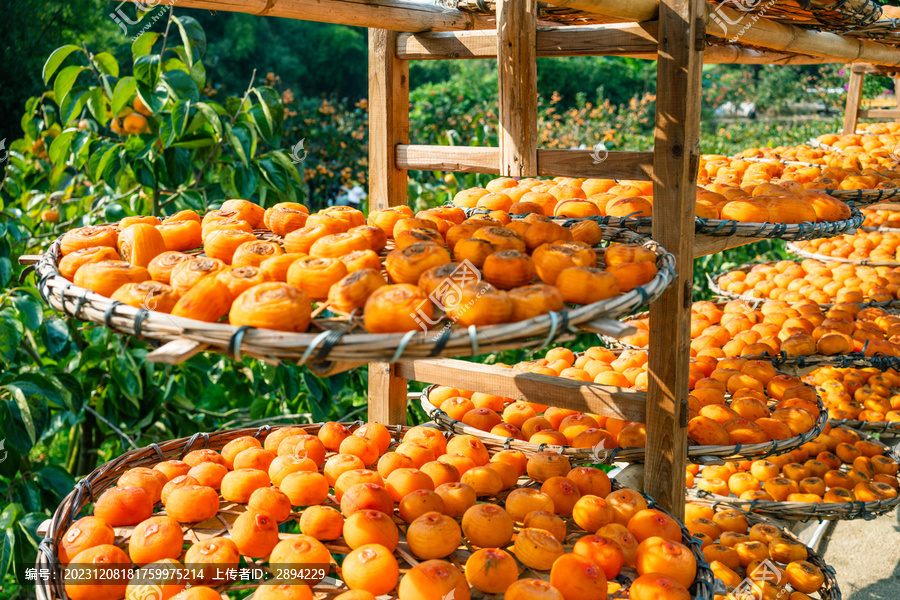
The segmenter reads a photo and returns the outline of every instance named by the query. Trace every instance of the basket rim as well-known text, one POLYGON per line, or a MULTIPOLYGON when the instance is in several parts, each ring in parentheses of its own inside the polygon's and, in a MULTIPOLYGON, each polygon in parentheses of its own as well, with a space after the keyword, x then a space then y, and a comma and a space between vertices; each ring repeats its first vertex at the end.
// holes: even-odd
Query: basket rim
MULTIPOLYGON (((597 463, 610 464, 617 462, 640 462, 645 459, 646 449, 638 447, 619 447, 611 449, 589 448, 585 449, 545 444, 534 444, 508 437, 506 438, 477 429, 458 420, 452 419, 444 412, 432 405, 428 399, 428 393, 437 386, 433 384, 428 386, 419 394, 420 406, 440 429, 456 434, 472 435, 483 441, 532 454, 546 450, 563 454, 575 460, 597 463)), ((759 444, 716 446, 687 445, 687 457, 689 461, 694 457, 700 464, 710 457, 726 460, 738 461, 750 458, 762 458, 790 451, 819 436, 827 423, 828 416, 821 398, 817 393, 819 415, 812 429, 798 436, 784 440, 775 440, 759 444)))
MULTIPOLYGON (((36 580, 36 593, 41 600, 68 600, 62 585, 58 585, 60 566, 57 561, 57 547, 59 539, 74 521, 78 514, 99 492, 115 485, 115 480, 128 469, 170 459, 176 456, 182 457, 192 450, 209 448, 221 449, 228 441, 246 435, 260 436, 283 428, 298 427, 309 430, 320 428, 323 423, 304 423, 221 430, 210 433, 199 432, 194 435, 151 444, 145 447, 131 450, 100 465, 76 483, 74 489, 68 493, 54 511, 50 521, 50 528, 40 544, 36 562, 38 568, 49 569, 58 576, 47 580, 40 579, 36 580), (95 489, 93 483, 101 483, 95 489)), ((682 521, 675 519, 682 531, 682 543, 691 549, 697 562, 697 574, 691 587, 693 600, 713 600, 714 576, 702 552, 702 542, 691 535, 682 521)), ((648 507, 658 509, 674 519, 670 512, 659 506, 654 498, 639 490, 647 503, 648 507)), ((404 425, 387 425, 396 440, 412 427, 404 425)), ((363 420, 343 423, 355 429, 365 423, 363 420)), ((613 489, 623 489, 624 485, 612 478, 611 483, 613 489)), ((454 434, 438 429, 447 438, 454 434)))
MULTIPOLYGON (((889 512, 900 505, 900 494, 890 499, 866 502, 856 501, 841 503, 826 503, 782 502, 766 500, 743 500, 736 497, 717 495, 695 488, 688 488, 686 493, 690 499, 699 498, 733 505, 753 513, 760 513, 784 520, 797 520, 805 522, 814 519, 820 520, 859 519, 871 520, 877 516, 889 512)), ((844 426, 860 435, 861 439, 875 442, 882 447, 885 455, 900 463, 900 458, 893 448, 865 432, 844 426)))
POLYGON ((164 342, 187 340, 239 360, 245 355, 261 359, 288 360, 302 364, 309 362, 344 361, 362 363, 376 361, 395 362, 402 359, 477 355, 489 351, 549 345, 555 341, 567 339, 593 325, 601 327, 604 319, 611 320, 650 303, 675 281, 675 257, 657 242, 628 229, 606 227, 603 232, 605 240, 640 244, 656 254, 658 270, 650 282, 610 299, 546 314, 523 321, 479 327, 446 327, 442 330, 424 332, 420 329, 405 333, 384 334, 354 333, 346 328, 309 333, 293 333, 220 323, 209 323, 122 304, 78 286, 62 277, 58 268, 60 239, 55 240, 42 255, 36 266, 39 290, 44 301, 57 311, 71 317, 104 325, 118 333, 164 342))
POLYGON ((728 501, 708 498, 689 497, 688 502, 695 504, 705 505, 715 510, 721 507, 725 510, 734 510, 742 513, 751 525, 760 524, 766 524, 777 528, 783 536, 794 542, 802 544, 807 550, 808 556, 807 560, 816 566, 822 571, 828 585, 825 591, 825 596, 820 588, 819 593, 822 600, 841 600, 842 596, 836 577, 836 570, 825 561, 824 557, 817 553, 813 548, 806 544, 786 526, 768 516, 747 510, 738 505, 728 501))

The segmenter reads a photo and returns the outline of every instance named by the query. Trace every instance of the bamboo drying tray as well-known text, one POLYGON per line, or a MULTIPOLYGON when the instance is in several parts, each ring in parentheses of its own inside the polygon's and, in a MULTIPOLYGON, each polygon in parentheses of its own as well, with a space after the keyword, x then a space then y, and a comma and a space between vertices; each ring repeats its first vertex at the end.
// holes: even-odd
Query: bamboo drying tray
POLYGON ((834 427, 838 427, 842 426, 862 431, 884 434, 891 437, 900 435, 900 422, 886 421, 864 421, 848 419, 836 419, 830 418, 827 423, 834 427))
MULTIPOLYGON (((581 448, 531 443, 509 437, 504 437, 480 430, 450 417, 443 411, 433 406, 428 399, 429 392, 436 386, 431 385, 422 391, 420 398, 421 409, 443 430, 457 434, 471 435, 478 438, 489 448, 515 449, 530 455, 545 450, 555 451, 568 456, 571 461, 581 464, 611 464, 615 462, 643 462, 646 454, 645 448, 635 447, 604 449, 606 448, 581 448)), ((724 446, 703 446, 688 443, 687 458, 696 462, 705 462, 704 458, 711 457, 727 460, 752 460, 788 452, 819 436, 825 427, 827 420, 827 413, 821 399, 817 397, 820 414, 813 428, 799 436, 757 444, 744 445, 740 444, 724 446)))
MULTIPOLYGON (((167 344, 148 355, 148 359, 173 363, 180 362, 201 351, 217 351, 238 359, 248 356, 276 363, 281 360, 316 366, 322 371, 334 372, 374 361, 397 361, 401 359, 473 355, 516 348, 541 347, 557 341, 571 339, 581 331, 615 333, 621 326, 610 321, 652 302, 675 280, 674 257, 656 242, 626 229, 603 228, 605 241, 641 244, 656 254, 658 271, 649 283, 618 296, 589 305, 568 308, 520 322, 480 327, 445 327, 439 331, 414 331, 403 334, 370 334, 365 332, 360 315, 313 319, 310 333, 291 333, 247 327, 237 327, 224 323, 208 323, 125 305, 75 285, 61 276, 58 268, 60 241, 54 241, 43 255, 24 258, 23 262, 35 262, 41 296, 52 308, 71 317, 104 325, 117 332, 167 344)), ((277 237, 257 232, 258 237, 271 240, 277 237)))
POLYGON ((788 243, 787 250, 803 258, 809 258, 825 262, 835 262, 848 263, 866 266, 877 266, 896 267, 900 266, 900 262, 896 261, 872 261, 865 259, 861 260, 857 260, 846 258, 832 257, 814 253, 804 250, 799 247, 794 243, 788 243))
MULTIPOLYGON (((865 218, 852 201, 848 202, 851 212, 851 218, 843 220, 830 222, 805 222, 797 224, 775 223, 758 223, 740 222, 736 220, 695 218, 695 234, 716 237, 741 237, 757 239, 761 238, 791 240, 806 240, 854 233, 865 218)), ((650 233, 652 228, 652 217, 631 217, 593 216, 575 219, 555 218, 559 223, 565 225, 587 220, 593 220, 605 227, 625 228, 640 233, 650 233)), ((466 208, 466 215, 489 214, 489 210, 466 208)), ((510 215, 514 218, 524 218, 524 215, 510 215)))
MULTIPOLYGON (((40 527, 47 531, 36 560, 37 569, 47 569, 51 575, 49 581, 38 580, 36 590, 37 600, 67 600, 68 596, 59 581, 60 573, 56 549, 63 535, 85 507, 104 490, 112 486, 126 470, 136 467, 151 467, 159 461, 184 457, 189 451, 204 448, 219 450, 229 441, 247 435, 262 439, 270 432, 285 426, 252 428, 197 434, 191 437, 168 441, 131 451, 102 465, 76 484, 75 489, 66 496, 49 521, 40 527)), ((244 505, 220 500, 220 510, 214 519, 185 527, 185 540, 189 543, 214 537, 229 537, 232 522, 245 510, 244 505)), ((682 543, 690 548, 698 562, 697 576, 691 590, 693 600, 713 600, 714 578, 703 556, 700 541, 693 537, 680 522, 682 533, 682 543)), ((315 600, 331 598, 348 590, 345 584, 331 576, 313 588, 315 600)), ((395 518, 397 524, 404 533, 395 554, 401 567, 401 575, 420 561, 410 553, 405 540, 405 523, 395 518)), ((474 549, 464 540, 459 549, 446 559, 462 571, 464 563, 474 549)), ((623 586, 611 599, 627 598, 627 586, 638 573, 626 567, 616 580, 623 586)), ((564 546, 570 553, 574 541, 589 532, 576 530, 571 517, 565 517, 568 531, 564 546)), ((332 554, 346 555, 351 549, 340 538, 324 544, 332 554)), ((258 582, 240 583, 216 586, 219 592, 256 589, 258 582)), ((533 570, 520 565, 520 577, 549 578, 549 572, 533 570)), ((404 426, 389 426, 395 445, 409 428, 404 426)), ((118 545, 128 538, 133 527, 115 528, 118 545)), ((267 570, 265 559, 255 560, 245 557, 248 566, 267 570)), ((315 433, 322 424, 298 425, 310 433, 315 433)), ((523 477, 517 487, 536 486, 536 482, 523 477)), ((649 507, 661 510, 650 496, 643 495, 649 507)), ((487 501, 502 503, 508 492, 504 493, 487 501)), ((291 512, 289 521, 298 522, 301 512, 291 512)), ((492 597, 473 590, 473 598, 479 599, 492 597)), ((337 506, 334 496, 330 495, 326 505, 337 506)), ((339 574, 340 570, 332 559, 331 569, 339 574)), ((613 489, 622 489, 621 485, 612 480, 613 489)), ((289 538, 291 534, 280 534, 281 539, 289 538)), ((396 592, 386 596, 396 600, 396 592)), ((362 423, 349 424, 354 429, 362 423)))
MULTIPOLYGON (((730 271, 743 271, 747 272, 756 264, 746 264, 725 272, 716 274, 711 276, 707 274, 708 286, 718 299, 725 301, 734 300, 743 300, 755 304, 765 302, 768 298, 760 298, 750 295, 746 291, 743 295, 727 291, 718 285, 718 279, 730 271)), ((892 301, 878 302, 870 302, 856 303, 861 307, 896 308, 900 307, 900 299, 890 300, 892 301)), ((832 307, 835 303, 819 303, 818 305, 824 309, 832 307)), ((829 258, 827 262, 834 259, 829 258)), ((755 263, 758 264, 767 264, 765 263, 755 263)))
MULTIPOLYGON (((879 515, 893 511, 900 503, 900 495, 890 499, 867 502, 856 501, 841 503, 828 503, 780 502, 764 500, 745 500, 732 496, 724 497, 691 487, 688 491, 688 497, 692 502, 694 498, 727 503, 756 514, 763 514, 778 519, 793 521, 856 519, 872 520, 879 515)), ((900 463, 900 459, 893 449, 864 432, 857 431, 861 439, 869 440, 882 446, 885 455, 900 463)))
POLYGON ((750 526, 758 524, 765 524, 777 528, 781 533, 782 537, 805 546, 808 554, 807 560, 821 570, 825 579, 822 587, 818 593, 821 600, 841 600, 842 596, 837 582, 834 568, 827 564, 823 558, 815 552, 815 550, 804 543, 786 527, 776 521, 754 512, 749 512, 739 506, 729 502, 702 498, 689 498, 689 503, 708 506, 717 512, 721 510, 735 510, 743 513, 750 526))

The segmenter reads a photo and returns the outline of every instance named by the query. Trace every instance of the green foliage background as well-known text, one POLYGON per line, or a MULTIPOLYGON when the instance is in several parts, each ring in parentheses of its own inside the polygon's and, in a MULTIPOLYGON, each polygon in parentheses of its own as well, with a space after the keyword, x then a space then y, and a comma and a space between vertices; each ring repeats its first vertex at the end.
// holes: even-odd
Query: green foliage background
MULTIPOLYGON (((139 214, 169 214, 183 208, 209 210, 228 197, 248 197, 264 206, 295 197, 318 209, 367 179, 366 34, 362 29, 236 14, 178 9, 170 23, 166 7, 157 6, 124 33, 108 15, 119 7, 105 0, 62 3, 57 0, 0 0, 0 38, 4 67, 0 74, 0 136, 9 152, 0 189, 0 440, 0 599, 31 596, 21 566, 34 563, 39 539, 36 530, 80 476, 129 449, 202 431, 293 421, 347 420, 366 416, 366 372, 363 368, 322 380, 303 368, 273 367, 257 361, 238 363, 217 355, 200 355, 174 367, 146 362, 147 344, 54 313, 41 302, 33 276, 17 264, 19 255, 37 253, 66 228, 139 214), (111 126, 137 95, 152 109, 145 131, 118 135, 111 126), (299 168, 290 160, 291 148, 302 139, 309 155, 299 168), (150 30, 134 41, 130 37, 155 18, 150 30), (47 218, 45 211, 57 211, 59 223, 47 218)), ((717 65, 705 67, 702 151, 729 154, 751 146, 794 144, 839 128, 837 118, 810 118, 802 103, 841 108, 845 78, 841 66, 782 67, 717 65), (723 123, 712 120, 712 109, 724 102, 754 101, 768 120, 723 123)), ((578 147, 602 142, 610 149, 646 150, 652 146, 656 63, 624 58, 575 58, 539 60, 540 142, 544 147, 578 147)), ((411 129, 415 143, 496 145, 497 70, 491 61, 435 61, 412 64, 411 129)), ((445 202, 459 189, 485 183, 487 176, 412 172, 408 196, 417 209, 445 202)), ((763 242, 695 261, 695 297, 707 297, 705 275, 741 263, 784 256, 781 242, 763 242)), ((868 77, 866 94, 880 93, 890 81, 868 77)), ((519 359, 511 355, 480 357, 486 361, 519 359)), ((121 8, 135 20, 133 5, 121 8)), ((414 408, 411 422, 424 417, 414 408)), ((594 343, 586 335, 576 345, 594 343)))

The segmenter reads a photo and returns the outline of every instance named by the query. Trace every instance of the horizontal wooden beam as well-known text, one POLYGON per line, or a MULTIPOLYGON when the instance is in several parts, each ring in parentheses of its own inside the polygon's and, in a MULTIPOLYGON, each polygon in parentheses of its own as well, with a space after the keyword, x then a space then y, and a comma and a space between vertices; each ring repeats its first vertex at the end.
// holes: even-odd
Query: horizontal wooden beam
POLYGON ((734 236, 713 236, 696 234, 694 238, 694 257, 696 258, 713 254, 716 254, 725 250, 742 246, 760 241, 760 239, 734 236))
POLYGON ((871 118, 894 119, 900 118, 900 109, 862 109, 858 111, 858 118, 871 118))
MULTIPOLYGON (((647 58, 656 57, 656 24, 639 25, 629 23, 618 24, 559 27, 542 27, 537 29, 536 48, 538 57, 561 57, 645 54, 647 58)), ((399 36, 397 53, 399 59, 414 60, 497 58, 496 29, 459 32, 441 32, 418 34, 403 34, 399 36)))
POLYGON ((564 8, 583 11, 587 13, 607 16, 628 21, 644 22, 657 20, 659 16, 659 0, 543 0, 548 4, 564 8))
POLYGON ((849 62, 850 61, 817 56, 810 56, 757 50, 733 44, 726 45, 710 45, 705 47, 703 51, 703 63, 708 64, 764 64, 787 65, 807 65, 849 62))
POLYGON ((238 12, 262 16, 284 17, 293 19, 410 32, 466 30, 493 27, 488 22, 473 14, 447 7, 405 0, 186 0, 177 0, 177 7, 204 9, 212 11, 238 12))
MULTIPOLYGON (((538 175, 547 176, 591 177, 619 179, 649 180, 652 173, 652 152, 608 152, 602 161, 592 150, 566 149, 539 149, 537 153, 538 161, 538 175)), ((398 145, 397 150, 397 164, 401 169, 414 170, 499 174, 499 149, 490 147, 423 145, 398 145)))
POLYGON ((437 384, 527 401, 598 414, 604 416, 640 422, 645 421, 646 403, 646 394, 643 392, 556 377, 513 370, 507 368, 452 359, 427 359, 412 361, 401 361, 395 364, 397 376, 413 381, 437 384))
POLYGON ((853 64, 852 69, 853 73, 872 74, 888 76, 894 76, 900 73, 900 68, 896 68, 883 66, 877 66, 865 64, 853 64))

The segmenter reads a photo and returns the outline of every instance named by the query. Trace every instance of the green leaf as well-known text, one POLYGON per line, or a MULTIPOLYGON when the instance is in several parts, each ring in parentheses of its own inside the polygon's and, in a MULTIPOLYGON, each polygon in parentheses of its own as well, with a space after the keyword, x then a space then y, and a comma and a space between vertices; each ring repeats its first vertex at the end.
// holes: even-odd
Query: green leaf
POLYGON ((158 54, 141 56, 136 59, 134 63, 134 77, 139 82, 154 88, 158 80, 160 65, 160 58, 158 54))
POLYGON ((164 87, 160 86, 154 89, 140 82, 137 85, 137 94, 145 105, 148 106, 154 115, 163 109, 168 98, 168 93, 164 87))
POLYGON ((103 175, 112 162, 116 158, 118 151, 122 148, 122 144, 115 144, 103 153, 98 163, 95 173, 95 177, 99 178, 103 178, 103 175))
POLYGON ((6 363, 10 363, 15 356, 24 334, 24 327, 20 321, 14 316, 10 309, 0 311, 0 356, 6 363))
POLYGON ((100 72, 114 77, 118 77, 119 71, 119 65, 115 58, 109 52, 103 52, 93 56, 93 61, 97 68, 100 72))
POLYGON ((8 572, 12 557, 15 538, 14 530, 10 529, 0 532, 0 578, 6 579, 5 578, 8 572))
POLYGON ((5 288, 11 279, 12 275, 12 266, 11 262, 9 258, 4 256, 5 257, 0 257, 0 288, 5 288))
POLYGON ((194 63, 190 70, 190 74, 198 89, 203 89, 205 85, 206 81, 206 74, 205 67, 203 63, 198 61, 194 63))
POLYGON ((51 357, 58 357, 64 354, 68 350, 70 343, 70 333, 64 321, 60 319, 51 319, 44 322, 41 331, 41 338, 51 357))
POLYGON ((166 86, 174 97, 181 99, 188 99, 195 102, 199 100, 199 90, 190 75, 184 71, 176 70, 163 73, 162 78, 166 86))
POLYGON ((64 163, 69 151, 72 137, 78 130, 74 128, 71 128, 64 131, 58 136, 54 140, 50 146, 48 153, 51 161, 55 164, 60 164, 64 163))
POLYGON ((105 124, 107 120, 107 97, 100 88, 93 88, 87 95, 87 105, 90 112, 101 125, 105 124))
POLYGON ((111 106, 111 111, 113 115, 118 115, 121 110, 130 102, 136 88, 136 80, 131 76, 121 78, 116 85, 112 99, 111 106))
POLYGON ((58 495, 63 492, 62 496, 74 487, 74 478, 66 471, 59 466, 49 465, 35 472, 38 483, 44 490, 58 495))
POLYGON ((286 154, 281 151, 276 150, 268 153, 267 156, 271 157, 274 161, 286 171, 298 184, 302 185, 303 179, 292 160, 288 158, 286 154))
POLYGON ((214 145, 216 143, 214 139, 207 137, 190 140, 184 140, 170 144, 169 147, 176 148, 183 148, 192 149, 210 146, 214 145))
POLYGON ((14 403, 19 408, 19 415, 32 445, 36 444, 37 437, 34 420, 28 400, 22 389, 11 384, 6 386, 10 393, 14 403))
POLYGON ((203 102, 199 102, 195 105, 199 113, 203 115, 203 116, 212 127, 217 137, 222 137, 222 125, 218 114, 210 104, 203 102))
POLYGON ((54 83, 53 90, 56 101, 61 106, 66 96, 72 88, 79 74, 87 68, 80 66, 70 66, 61 70, 54 83))
POLYGON ((143 387, 138 368, 130 354, 125 354, 113 360, 111 372, 112 378, 119 390, 136 408, 140 408, 140 400, 142 396, 143 387))
POLYGON ((254 169, 244 165, 238 164, 231 173, 233 187, 239 192, 238 197, 243 198, 250 198, 256 190, 259 183, 259 177, 254 169))
POLYGON ((175 134, 176 138, 180 138, 185 132, 191 113, 191 100, 179 100, 172 109, 171 116, 171 122, 172 128, 175 134))
POLYGON ((53 51, 44 64, 42 72, 43 82, 47 84, 62 62, 74 51, 79 50, 78 46, 70 44, 69 45, 65 45, 53 51))
POLYGON ((24 509, 19 504, 13 503, 9 503, 0 514, 0 529, 6 530, 11 528, 25 513, 24 509))
POLYGON ((173 17, 172 20, 177 26, 186 52, 184 57, 189 67, 202 58, 206 50, 206 35, 204 30, 194 18, 186 16, 180 17, 173 17))
POLYGON ((60 114, 61 120, 64 125, 70 124, 73 120, 79 116, 83 108, 89 97, 89 88, 83 87, 79 87, 73 89, 66 97, 60 107, 60 114))
POLYGON ((159 37, 159 33, 147 31, 139 36, 132 44, 132 54, 135 59, 149 54, 153 46, 159 37))

